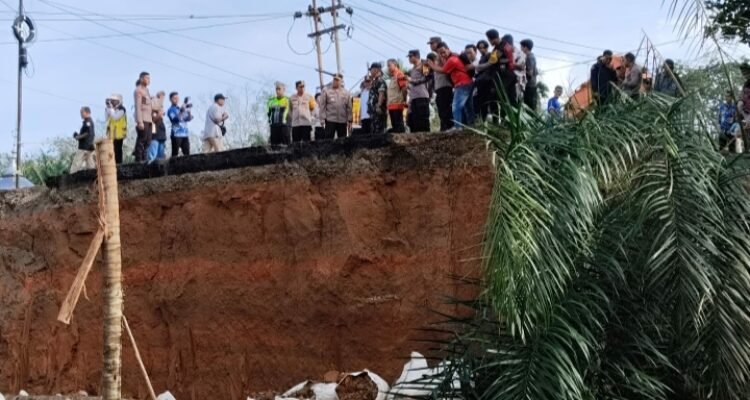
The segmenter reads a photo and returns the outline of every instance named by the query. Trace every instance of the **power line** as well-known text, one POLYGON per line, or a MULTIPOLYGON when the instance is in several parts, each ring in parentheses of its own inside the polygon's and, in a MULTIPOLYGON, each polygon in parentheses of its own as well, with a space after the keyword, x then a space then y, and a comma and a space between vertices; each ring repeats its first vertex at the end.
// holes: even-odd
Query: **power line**
MULTIPOLYGON (((391 17, 368 9, 357 5, 357 9, 384 19, 388 21, 410 26, 428 31, 432 31, 432 28, 396 19, 391 17)), ((475 43, 474 39, 457 36, 443 32, 442 35, 446 37, 451 37, 467 43, 475 43)), ((568 62, 568 60, 537 54, 537 58, 563 62, 568 62)), ((582 57, 590 57, 590 55, 585 55, 574 53, 570 54, 582 57)), ((478 33, 478 31, 467 30, 467 31, 478 33)), ((556 51, 558 52, 565 53, 564 51, 556 51)))
MULTIPOLYGON (((224 85, 233 86, 236 84, 198 73, 153 59, 144 59, 149 63, 163 66, 175 71, 181 72, 198 77, 213 81, 224 85)), ((126 51, 116 47, 114 47, 97 42, 93 40, 83 40, 90 44, 104 48, 114 52, 123 54, 143 62, 144 58, 140 55, 126 51)), ((49 26, 45 26, 46 29, 57 32, 61 34, 73 36, 72 34, 49 26)))
MULTIPOLYGON (((81 13, 81 15, 97 21, 110 21, 114 19, 134 21, 162 21, 185 20, 233 19, 260 18, 266 18, 287 17, 293 14, 292 12, 278 12, 274 13, 246 14, 204 15, 195 15, 191 14, 181 15, 159 14, 141 14, 97 15, 90 13, 81 13)), ((77 22, 81 19, 73 18, 38 18, 37 20, 43 22, 77 22)), ((34 12, 29 12, 36 15, 57 16, 69 15, 63 12, 49 12, 38 11, 34 12)), ((1 1, 15 12, 4 0, 1 1)), ((6 13, 1 11, 0 13, 6 13)))
POLYGON ((389 58, 388 57, 388 56, 374 49, 368 45, 360 41, 354 37, 350 38, 355 42, 359 44, 361 46, 373 52, 374 53, 379 55, 385 59, 389 58))
MULTIPOLYGON (((362 24, 364 24, 371 28, 373 28, 384 35, 407 46, 411 48, 413 45, 398 36, 379 26, 365 19, 358 18, 357 21, 362 24)), ((387 42, 390 46, 394 46, 392 42, 387 42)), ((403 50, 400 47, 399 50, 403 50)), ((381 39, 383 38, 378 38, 381 39)))
POLYGON ((483 21, 465 16, 460 13, 454 13, 437 8, 436 7, 427 5, 414 0, 404 0, 415 5, 432 10, 455 17, 458 17, 468 21, 479 23, 488 26, 496 26, 500 29, 534 37, 541 39, 559 43, 593 50, 602 51, 599 48, 587 45, 554 38, 528 32, 525 32, 517 29, 495 25, 494 23, 483 21))
POLYGON ((287 44, 288 48, 295 54, 301 56, 305 56, 310 54, 315 51, 315 47, 313 44, 313 46, 309 51, 305 53, 295 50, 291 43, 291 34, 296 22, 297 18, 293 18, 293 21, 287 33, 287 38, 286 36, 287 44))
POLYGON ((390 47, 399 51, 403 51, 403 49, 389 41, 382 38, 368 28, 365 28, 363 24, 359 26, 354 28, 356 33, 357 28, 358 29, 367 34, 373 39, 390 47))
MULTIPOLYGON (((159 30, 159 32, 182 38, 214 47, 217 47, 245 54, 263 58, 265 60, 272 60, 289 65, 310 70, 315 70, 315 68, 308 65, 276 57, 268 54, 264 54, 247 50, 186 35, 174 32, 173 30, 159 30)), ((164 49, 169 52, 213 68, 221 70, 230 74, 261 83, 261 82, 255 79, 246 77, 213 65, 204 62, 196 59, 162 47, 136 37, 132 38, 158 48, 164 49)), ((135 26, 149 28, 149 26, 130 21, 120 21, 135 26)), ((71 9, 96 14, 96 13, 71 6, 67 7, 71 9)), ((47 4, 56 3, 48 0, 39 0, 47 4)), ((120 31, 120 33, 130 37, 132 36, 120 31)), ((114 30, 113 28, 106 27, 107 29, 114 30)))
MULTIPOLYGON (((222 67, 211 64, 197 58, 183 54, 163 46, 158 45, 136 36, 130 35, 126 32, 121 31, 99 22, 90 20, 83 16, 58 5, 57 3, 46 0, 41 0, 39 1, 59 10, 81 18, 87 21, 105 28, 106 29, 116 32, 153 47, 177 56, 187 59, 191 61, 243 79, 256 82, 257 83, 264 84, 266 83, 255 78, 248 77, 222 67)), ((132 22, 128 22, 131 24, 147 28, 149 27, 132 22)), ((85 10, 79 9, 71 6, 70 8, 86 12, 85 10)))
MULTIPOLYGON (((234 26, 280 19, 285 18, 289 16, 284 16, 283 17, 263 18, 263 19, 236 21, 232 22, 206 25, 178 28, 173 28, 169 30, 159 29, 154 29, 137 32, 129 32, 125 34, 112 34, 88 36, 74 36, 66 38, 60 38, 40 39, 35 41, 35 43, 46 43, 59 42, 80 41, 100 39, 119 38, 128 36, 139 35, 137 36, 165 33, 169 31, 172 32, 188 31, 210 29, 220 27, 234 26)), ((0 45, 13 45, 17 44, 16 42, 9 41, 5 42, 0 42, 0 45)))
MULTIPOLYGON (((432 28, 421 25, 415 24, 411 22, 401 20, 379 13, 366 8, 365 7, 357 6, 356 8, 367 13, 384 19, 393 22, 423 30, 437 34, 438 32, 432 28)), ((474 40, 468 38, 457 36, 450 34, 446 33, 442 33, 442 35, 463 41, 464 42, 474 42, 474 40)))
POLYGON ((1 3, 7 7, 10 11, 11 12, 14 14, 16 13, 16 9, 9 4, 6 0, 0 0, 0 4, 1 3))
MULTIPOLYGON (((432 22, 437 23, 454 28, 485 36, 485 32, 467 28, 453 23, 429 17, 387 4, 377 0, 367 0, 370 2, 393 10, 397 12, 404 13, 432 22)), ((537 45, 535 48, 549 51, 581 57, 590 57, 590 54, 585 54, 551 48, 537 45)), ((492 26, 490 23, 488 26, 492 26)))

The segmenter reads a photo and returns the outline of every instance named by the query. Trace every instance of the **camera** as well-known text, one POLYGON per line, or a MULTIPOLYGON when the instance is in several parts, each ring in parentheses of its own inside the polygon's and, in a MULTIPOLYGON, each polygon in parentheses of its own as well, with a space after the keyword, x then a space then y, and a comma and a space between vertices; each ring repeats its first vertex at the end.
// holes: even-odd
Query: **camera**
POLYGON ((193 107, 193 105, 190 101, 190 97, 186 97, 184 100, 184 107, 187 109, 189 109, 193 107))

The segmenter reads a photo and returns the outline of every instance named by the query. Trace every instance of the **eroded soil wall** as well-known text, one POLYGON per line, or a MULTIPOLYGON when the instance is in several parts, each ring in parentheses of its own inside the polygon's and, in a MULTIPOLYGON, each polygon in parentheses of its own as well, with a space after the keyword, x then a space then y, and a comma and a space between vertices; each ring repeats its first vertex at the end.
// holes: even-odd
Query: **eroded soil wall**
MULTIPOLYGON (((387 145, 319 158, 311 155, 294 162, 122 182, 121 195, 125 311, 157 391, 169 389, 181 399, 243 399, 246 393, 287 387, 307 378, 320 378, 328 370, 349 371, 369 368, 393 382, 412 349, 428 352, 430 344, 418 341, 430 335, 418 330, 438 318, 430 309, 452 311, 441 303, 441 295, 463 295, 467 290, 448 275, 475 275, 493 176, 484 143, 470 135, 395 136, 387 145)), ((94 268, 70 326, 59 324, 55 317, 98 225, 95 213, 95 184, 85 183, 77 187, 0 195, 0 392, 17 391, 21 386, 31 393, 98 392, 102 344, 100 262, 94 268)), ((129 344, 124 342, 123 394, 145 399, 145 393, 129 344)))

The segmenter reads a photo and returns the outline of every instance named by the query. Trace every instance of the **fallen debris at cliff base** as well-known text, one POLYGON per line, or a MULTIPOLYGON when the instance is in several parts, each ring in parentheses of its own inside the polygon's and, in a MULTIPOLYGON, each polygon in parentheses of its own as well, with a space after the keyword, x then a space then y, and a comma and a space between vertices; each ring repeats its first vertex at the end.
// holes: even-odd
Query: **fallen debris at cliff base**
MULTIPOLYGON (((329 371, 324 376, 324 382, 305 381, 298 384, 282 394, 277 392, 269 391, 254 393, 247 397, 247 400, 392 400, 398 397, 422 396, 431 394, 434 384, 430 378, 440 373, 445 366, 441 364, 434 369, 430 369, 424 356, 417 352, 412 352, 410 361, 405 364, 401 375, 391 388, 387 382, 377 374, 366 369, 362 371, 350 373, 340 373, 336 371, 329 371)), ((86 394, 43 396, 31 396, 22 391, 22 395, 10 397, 4 397, 0 393, 0 400, 101 400, 101 397, 91 397, 86 394)), ((157 396, 157 400, 178 400, 171 392, 166 391, 157 396)))
POLYGON ((381 378, 377 375, 365 370, 360 372, 349 374, 341 380, 336 388, 336 393, 339 400, 384 400, 389 390, 388 384, 381 378))

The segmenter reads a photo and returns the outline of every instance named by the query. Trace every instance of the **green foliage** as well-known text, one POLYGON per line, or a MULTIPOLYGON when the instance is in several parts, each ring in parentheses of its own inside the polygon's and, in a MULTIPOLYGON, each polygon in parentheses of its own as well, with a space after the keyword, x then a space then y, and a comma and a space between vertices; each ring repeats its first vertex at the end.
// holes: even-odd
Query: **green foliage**
POLYGON ((704 114, 709 116, 713 116, 713 123, 709 126, 712 132, 718 131, 718 112, 719 106, 724 100, 726 91, 730 89, 728 82, 727 73, 732 83, 731 88, 735 94, 735 98, 739 98, 741 88, 743 80, 740 70, 740 62, 729 63, 724 65, 720 63, 712 63, 708 65, 694 68, 688 67, 678 67, 678 71, 685 88, 694 95, 692 99, 698 102, 697 106, 701 107, 704 114))
POLYGON ((750 45, 750 3, 746 0, 707 0, 707 9, 712 13, 712 21, 709 27, 709 33, 717 33, 726 39, 732 40, 736 39, 746 44, 750 45))
POLYGON ((471 311, 449 319, 441 330, 450 334, 443 342, 447 368, 440 376, 428 378, 436 396, 508 400, 565 399, 745 399, 750 386, 750 205, 744 181, 746 165, 721 157, 707 131, 708 120, 696 101, 651 95, 637 101, 627 99, 574 120, 550 122, 523 110, 513 111, 503 129, 496 127, 484 135, 494 144, 498 162, 495 186, 485 238, 484 269, 479 300, 456 301, 471 311))
POLYGON ((47 179, 65 174, 69 171, 76 148, 76 142, 70 139, 58 138, 50 143, 49 147, 33 155, 27 155, 23 164, 22 170, 22 174, 28 179, 36 185, 44 185, 47 179))

